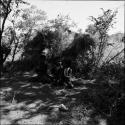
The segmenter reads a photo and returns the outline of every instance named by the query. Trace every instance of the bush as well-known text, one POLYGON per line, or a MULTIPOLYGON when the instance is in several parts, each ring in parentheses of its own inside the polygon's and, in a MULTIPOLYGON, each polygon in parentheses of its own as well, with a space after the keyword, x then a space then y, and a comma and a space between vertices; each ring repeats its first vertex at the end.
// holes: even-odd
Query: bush
POLYGON ((108 63, 110 64, 101 65, 103 66, 99 69, 103 72, 104 75, 112 79, 120 80, 124 73, 124 66, 120 63, 108 63))

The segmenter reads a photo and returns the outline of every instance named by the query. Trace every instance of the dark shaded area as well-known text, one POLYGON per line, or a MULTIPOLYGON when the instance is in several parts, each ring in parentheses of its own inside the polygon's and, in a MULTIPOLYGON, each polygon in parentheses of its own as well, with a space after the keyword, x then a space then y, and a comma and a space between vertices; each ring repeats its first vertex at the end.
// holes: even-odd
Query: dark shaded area
POLYGON ((64 51, 63 50, 62 57, 63 55, 65 59, 65 57, 75 58, 80 54, 78 53, 85 52, 88 50, 92 50, 90 49, 95 46, 94 39, 89 36, 91 35, 87 34, 80 35, 79 34, 75 36, 73 41, 69 47, 64 51))
POLYGON ((33 6, 23 10, 19 8, 18 4, 27 4, 22 0, 5 0, 6 2, 1 1, 2 19, 3 17, 2 27, 0 34, 2 43, 0 46, 0 59, 1 57, 0 66, 1 75, 0 80, 1 86, 0 91, 1 101, 0 105, 1 119, 1 124, 42 124, 46 125, 50 124, 67 125, 71 124, 72 125, 123 125, 125 121, 124 119, 125 113, 125 93, 124 62, 123 55, 124 48, 120 48, 119 52, 112 56, 110 54, 115 50, 111 50, 105 59, 105 51, 107 51, 109 46, 114 49, 116 43, 124 43, 124 34, 120 33, 109 36, 107 31, 113 26, 117 11, 107 10, 102 9, 103 13, 96 18, 91 15, 90 19, 93 23, 89 25, 84 34, 79 30, 77 34, 71 30, 75 25, 68 15, 64 16, 60 14, 54 19, 48 20, 44 11, 39 10, 33 6), (12 18, 10 19, 13 26, 5 26, 8 17, 12 18), (10 55, 13 58, 10 61, 6 61, 10 55), (16 60, 17 55, 20 57, 16 60))
MULTIPOLYGON (((113 112, 112 116, 108 117, 110 113, 110 109, 113 103, 117 99, 118 93, 109 86, 109 84, 105 83, 97 83, 97 81, 85 80, 80 79, 78 80, 74 80, 74 88, 70 89, 63 89, 59 87, 52 87, 51 85, 47 84, 45 85, 41 82, 36 81, 36 76, 32 73, 27 72, 21 75, 17 75, 10 78, 5 78, 1 79, 1 90, 4 94, 2 96, 5 101, 10 103, 13 104, 13 98, 14 96, 14 101, 16 101, 15 106, 15 108, 7 108, 6 103, 2 105, 1 106, 2 114, 7 115, 11 112, 15 111, 20 110, 27 113, 25 114, 24 114, 23 118, 18 118, 14 120, 11 121, 11 124, 16 124, 20 121, 25 119, 26 120, 31 119, 37 116, 42 113, 43 114, 47 116, 46 123, 59 123, 62 121, 64 124, 71 123, 73 124, 73 118, 76 123, 79 121, 82 125, 86 120, 86 124, 92 124, 96 125, 100 124, 100 119, 107 120, 112 125, 116 124, 114 123, 119 123, 119 125, 123 125, 124 121, 123 117, 121 116, 124 116, 124 98, 119 100, 114 108, 117 108, 117 110, 113 110, 113 112), (55 108, 51 107, 59 104, 64 104, 68 109, 68 111, 59 111, 55 108), (32 104, 34 107, 30 107, 28 108, 27 106, 32 104), (22 103, 25 105, 20 106, 17 105, 22 103), (89 118, 88 120, 86 119, 89 118)), ((117 88, 119 88, 117 84, 113 86, 117 88)))
MULTIPOLYGON (((39 115, 43 115, 44 123, 58 123, 62 122, 65 124, 70 124, 68 123, 77 124, 79 121, 81 124, 94 125, 99 125, 102 120, 106 124, 106 120, 109 125, 115 125, 116 122, 121 124, 118 125, 123 125, 124 121, 122 117, 124 114, 124 94, 125 90, 124 83, 124 68, 123 64, 119 63, 117 64, 113 63, 105 64, 102 67, 98 68, 94 75, 94 80, 86 80, 92 78, 92 69, 93 63, 92 58, 87 58, 87 52, 91 50, 94 46, 92 38, 88 35, 77 36, 69 47, 59 54, 54 55, 54 53, 46 55, 43 51, 47 48, 51 48, 51 45, 49 46, 46 41, 49 37, 44 34, 45 32, 38 34, 34 39, 28 42, 25 49, 24 58, 21 60, 16 61, 12 64, 10 63, 6 63, 3 76, 1 78, 1 88, 2 102, 1 107, 2 117, 9 116, 11 112, 19 110, 24 113, 23 118, 14 118, 11 122, 12 124, 16 124, 22 120, 24 121, 26 120, 33 119, 39 115), (64 76, 64 70, 69 67, 73 70, 72 77, 69 78, 64 76), (60 111, 57 105, 61 105, 59 104, 63 104, 68 107, 68 111, 60 111), (8 108, 8 105, 14 104, 16 105, 8 108), (61 62, 63 68, 59 67, 61 62), (77 59, 82 57, 82 61, 77 59), (24 104, 21 106, 17 105, 24 104), (47 38, 45 41, 45 37, 47 38), (57 107, 51 107, 56 106, 57 107)), ((51 35, 53 38, 53 31, 51 35)), ((49 35, 49 32, 46 33, 49 35)), ((92 53, 89 54, 92 55, 92 53)))

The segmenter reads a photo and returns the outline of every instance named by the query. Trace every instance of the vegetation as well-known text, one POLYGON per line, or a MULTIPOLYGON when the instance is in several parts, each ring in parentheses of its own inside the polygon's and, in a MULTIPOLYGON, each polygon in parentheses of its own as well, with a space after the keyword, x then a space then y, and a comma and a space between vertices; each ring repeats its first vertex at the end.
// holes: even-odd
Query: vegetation
MULTIPOLYGON (((1 0, 1 8, 2 26, 0 32, 1 44, 0 49, 1 53, 0 57, 1 67, 1 78, 0 80, 2 84, 1 89, 2 103, 3 103, 1 111, 3 116, 9 112, 8 110, 13 110, 9 107, 3 108, 8 102, 21 109, 19 105, 22 102, 26 104, 21 107, 24 108, 29 108, 24 116, 28 118, 45 111, 43 117, 51 117, 43 121, 46 124, 53 124, 57 123, 60 125, 74 124, 72 125, 100 125, 105 121, 109 125, 115 125, 117 124, 122 125, 125 123, 124 116, 125 103, 124 64, 124 34, 120 33, 109 36, 108 32, 114 23, 117 12, 113 12, 112 10, 102 10, 102 15, 97 17, 90 16, 92 24, 87 27, 86 33, 74 32, 71 29, 77 25, 72 21, 68 15, 58 15, 54 20, 48 20, 47 17, 46 12, 39 10, 36 7, 32 6, 26 9, 20 9, 20 4, 29 4, 21 0, 7 0, 4 2, 1 0), (65 84, 67 81, 63 81, 62 87, 59 81, 61 77, 65 79, 65 75, 60 77, 59 68, 60 63, 63 65, 63 70, 69 67, 72 69, 72 75, 68 81, 70 82, 71 88, 65 84), (28 105, 33 104, 34 110, 28 105), (63 107, 64 111, 60 111, 63 107), (51 107, 56 104, 56 107, 51 107), (9 21, 8 25, 5 24, 9 21), (28 112, 29 109, 32 113, 28 112)), ((13 120, 11 124, 22 124, 19 119, 13 120)), ((4 125, 8 121, 3 121, 4 125)))

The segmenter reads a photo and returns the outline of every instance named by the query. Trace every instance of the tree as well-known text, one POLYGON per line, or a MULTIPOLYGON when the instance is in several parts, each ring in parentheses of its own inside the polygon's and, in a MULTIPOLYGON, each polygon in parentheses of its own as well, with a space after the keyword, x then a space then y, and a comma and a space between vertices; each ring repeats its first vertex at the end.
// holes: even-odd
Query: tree
POLYGON ((26 9, 20 10, 22 11, 18 14, 20 15, 15 15, 15 12, 13 16, 17 17, 16 18, 15 20, 11 20, 12 24, 13 24, 13 28, 15 32, 15 40, 14 47, 12 53, 12 62, 14 61, 15 55, 19 53, 20 50, 21 54, 24 50, 24 47, 27 43, 28 40, 33 38, 30 38, 39 30, 41 30, 37 28, 41 28, 43 27, 47 17, 45 12, 41 10, 39 10, 34 6, 32 6, 26 9))
MULTIPOLYGON (((0 1, 1 5, 0 3, 1 11, 1 16, 0 14, 1 18, 2 22, 1 21, 2 26, 0 30, 0 39, 2 42, 1 46, 0 47, 1 52, 0 55, 1 62, 0 60, 1 64, 0 65, 2 71, 3 64, 11 51, 10 52, 10 47, 7 47, 3 40, 3 34, 5 30, 5 24, 10 14, 14 9, 15 4, 17 9, 18 7, 18 5, 21 4, 25 4, 27 3, 22 0, 4 0, 6 1, 0 0, 0 1), (7 50, 7 52, 3 51, 6 50, 7 50)), ((10 34, 12 35, 10 39, 9 38, 10 46, 14 40, 14 35, 12 30, 9 32, 11 32, 10 34)))
POLYGON ((70 18, 67 14, 66 16, 60 14, 56 17, 57 18, 49 21, 50 28, 49 26, 50 30, 51 30, 55 32, 56 35, 57 33, 57 37, 55 41, 53 41, 51 48, 50 54, 51 52, 52 57, 61 55, 62 51, 63 51, 67 48, 70 43, 71 42, 69 36, 70 38, 70 34, 73 32, 71 32, 71 28, 75 27, 76 25, 70 18))
MULTIPOLYGON (((75 70, 79 69, 83 71, 83 70, 85 71, 86 69, 86 75, 90 70, 90 68, 92 64, 93 54, 93 50, 95 46, 95 42, 93 38, 88 34, 76 34, 74 39, 70 45, 69 45, 67 49, 62 52, 62 56, 64 59, 65 60, 70 60, 68 61, 72 62, 72 68, 75 70), (89 67, 87 66, 89 65, 89 67)), ((83 76, 83 72, 78 71, 82 74, 83 76)))
POLYGON ((11 4, 12 0, 5 0, 7 1, 0 0, 1 5, 0 3, 1 7, 1 17, 3 18, 2 25, 0 32, 0 37, 2 40, 2 35, 4 31, 5 23, 7 19, 8 16, 12 10, 11 8, 11 4))
POLYGON ((68 45, 66 45, 69 38, 69 35, 71 31, 69 31, 71 27, 72 21, 70 23, 70 21, 69 17, 65 16, 58 16, 56 19, 47 21, 47 23, 38 31, 33 39, 26 42, 26 44, 24 48, 24 54, 23 54, 25 59, 27 59, 31 60, 34 69, 38 69, 42 71, 41 68, 43 68, 44 63, 43 62, 45 61, 51 65, 55 65, 55 60, 61 58, 61 54, 68 45), (46 51, 47 50, 48 52, 45 59, 42 59, 43 55, 42 55, 44 51, 46 51), (35 63, 39 62, 38 63, 38 64, 35 63))
POLYGON ((89 25, 88 29, 86 31, 88 32, 95 37, 96 37, 96 42, 97 40, 96 45, 95 53, 94 56, 95 54, 94 70, 98 69, 96 68, 100 66, 102 62, 102 58, 104 57, 104 53, 106 48, 108 44, 108 32, 111 27, 113 27, 115 17, 117 13, 117 11, 107 10, 106 11, 103 9, 102 8, 103 13, 102 15, 96 18, 92 16, 90 18, 93 23, 93 25, 89 25))

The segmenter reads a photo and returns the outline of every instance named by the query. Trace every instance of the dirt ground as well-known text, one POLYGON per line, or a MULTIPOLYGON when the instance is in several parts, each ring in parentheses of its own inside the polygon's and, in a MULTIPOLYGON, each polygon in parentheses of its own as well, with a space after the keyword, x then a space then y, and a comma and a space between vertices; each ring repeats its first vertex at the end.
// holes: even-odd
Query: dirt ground
POLYGON ((93 96, 95 92, 94 88, 89 84, 90 85, 84 84, 80 84, 80 86, 76 86, 72 89, 67 89, 59 87, 52 87, 48 84, 44 84, 40 82, 34 80, 35 78, 35 74, 32 74, 28 72, 26 72, 22 74, 16 74, 16 75, 12 77, 8 76, 9 77, 3 77, 0 79, 1 83, 0 94, 0 101, 1 125, 7 125, 5 124, 15 125, 13 124, 19 125, 26 124, 26 125, 30 124, 49 125, 70 125, 68 124, 75 125, 106 125, 106 120, 96 109, 93 104, 93 96), (58 108, 60 104, 62 104, 68 109, 65 111, 61 110, 58 108))

